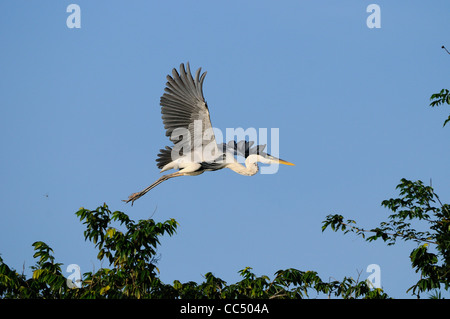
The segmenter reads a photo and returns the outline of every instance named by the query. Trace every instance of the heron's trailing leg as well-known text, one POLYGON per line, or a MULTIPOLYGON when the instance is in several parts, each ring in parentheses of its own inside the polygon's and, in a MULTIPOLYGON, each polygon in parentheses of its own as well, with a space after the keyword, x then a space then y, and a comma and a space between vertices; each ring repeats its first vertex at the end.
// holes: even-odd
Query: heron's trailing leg
POLYGON ((174 177, 183 176, 184 174, 180 172, 177 172, 165 175, 164 175, 157 180, 152 184, 140 192, 135 193, 131 194, 127 200, 122 200, 127 203, 131 201, 131 205, 133 205, 134 201, 146 194, 149 191, 164 181, 174 177))

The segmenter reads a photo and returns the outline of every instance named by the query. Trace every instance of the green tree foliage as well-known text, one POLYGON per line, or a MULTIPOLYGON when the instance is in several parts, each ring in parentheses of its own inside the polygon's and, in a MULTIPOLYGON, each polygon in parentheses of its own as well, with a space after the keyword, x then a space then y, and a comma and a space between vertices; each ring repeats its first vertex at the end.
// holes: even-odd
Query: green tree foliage
POLYGON ((335 231, 352 232, 369 242, 381 239, 389 245, 395 245, 398 240, 405 241, 415 241, 419 246, 411 251, 410 258, 412 266, 420 276, 420 280, 407 290, 418 296, 422 293, 440 289, 448 290, 450 283, 450 205, 442 204, 438 196, 431 186, 425 186, 421 180, 414 182, 403 179, 397 187, 400 197, 382 201, 382 205, 393 212, 388 217, 388 221, 381 222, 378 227, 367 229, 358 226, 354 220, 344 220, 343 216, 337 214, 328 216, 323 223, 322 231, 329 227, 335 231), (419 227, 424 230, 419 231, 412 227, 413 220, 419 227))
MULTIPOLYGON (((431 101, 430 106, 433 107, 438 106, 442 104, 449 104, 450 106, 450 94, 448 89, 443 89, 438 93, 433 94, 430 98, 431 101)), ((449 116, 444 122, 443 126, 445 127, 445 126, 449 121, 450 123, 450 114, 449 116)))
MULTIPOLYGON (((37 299, 94 298, 161 298, 174 299, 193 298, 197 299, 246 298, 291 299, 314 297, 320 296, 342 298, 389 298, 382 289, 371 289, 366 281, 360 281, 347 276, 341 281, 323 281, 315 271, 301 271, 293 268, 277 271, 272 280, 267 276, 256 276, 250 267, 238 271, 242 279, 231 285, 209 272, 204 275, 205 280, 201 283, 190 282, 182 283, 176 279, 172 284, 165 284, 159 280, 156 253, 160 237, 166 234, 172 236, 176 231, 178 224, 172 219, 159 224, 151 219, 134 222, 125 213, 118 211, 111 212, 106 203, 95 210, 81 208, 76 214, 86 227, 84 233, 85 239, 93 243, 98 250, 97 258, 103 262, 107 262, 109 268, 102 268, 95 272, 84 273, 80 289, 63 276, 60 263, 56 263, 53 251, 46 243, 40 241, 33 243, 36 264, 32 267, 33 273, 31 279, 17 272, 4 263, 0 256, 0 298, 33 298, 37 299)), ((441 298, 441 289, 449 290, 450 282, 450 206, 442 203, 431 186, 425 186, 420 180, 414 182, 403 178, 398 186, 399 197, 383 201, 382 205, 393 213, 376 228, 367 229, 358 226, 354 220, 345 220, 340 214, 328 215, 322 226, 322 232, 329 228, 335 231, 352 232, 369 242, 381 239, 389 245, 393 245, 400 241, 414 241, 418 246, 409 254, 413 269, 420 274, 420 279, 406 291, 418 296, 425 292, 434 292, 430 298, 441 298), (415 230, 413 223, 420 225, 421 231, 415 230)), ((450 90, 444 89, 431 96, 431 107, 450 103, 450 90)), ((443 125, 450 121, 450 115, 443 125)))
POLYGON ((81 208, 76 214, 87 228, 84 232, 85 239, 92 242, 98 250, 97 258, 108 263, 108 268, 102 268, 95 272, 83 273, 81 288, 77 288, 62 275, 60 263, 56 263, 53 251, 48 245, 42 242, 35 242, 33 246, 35 250, 36 265, 32 267, 33 273, 30 279, 8 267, 0 257, 0 298, 38 298, 53 299, 76 298, 161 298, 174 299, 187 298, 192 299, 253 298, 276 299, 290 299, 307 298, 312 294, 343 298, 388 298, 381 289, 371 289, 365 281, 358 281, 352 278, 345 278, 341 281, 324 282, 315 271, 302 271, 294 269, 279 270, 274 275, 273 281, 267 276, 256 276, 249 267, 239 271, 242 280, 230 285, 210 272, 204 275, 205 281, 199 284, 192 282, 181 283, 177 279, 171 284, 164 284, 158 277, 156 250, 160 243, 158 238, 166 234, 172 237, 178 225, 173 219, 158 223, 151 219, 134 222, 125 213, 117 211, 111 212, 106 204, 94 210, 81 208), (113 227, 113 223, 118 223, 123 230, 113 227))

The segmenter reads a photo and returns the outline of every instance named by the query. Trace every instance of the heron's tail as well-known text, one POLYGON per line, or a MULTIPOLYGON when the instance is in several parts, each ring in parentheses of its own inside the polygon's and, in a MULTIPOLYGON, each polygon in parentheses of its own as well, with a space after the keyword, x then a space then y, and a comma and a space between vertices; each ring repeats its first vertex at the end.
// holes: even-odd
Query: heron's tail
POLYGON ((161 169, 166 165, 174 160, 173 158, 172 160, 172 148, 168 146, 165 146, 165 149, 160 149, 160 153, 157 155, 158 157, 156 160, 158 169, 161 169))

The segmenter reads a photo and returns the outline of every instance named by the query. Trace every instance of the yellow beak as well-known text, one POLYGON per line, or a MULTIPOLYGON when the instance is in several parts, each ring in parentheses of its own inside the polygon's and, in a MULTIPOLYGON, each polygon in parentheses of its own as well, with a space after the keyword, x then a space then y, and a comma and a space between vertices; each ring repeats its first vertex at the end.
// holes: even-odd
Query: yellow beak
POLYGON ((279 163, 282 164, 293 166, 295 166, 295 164, 294 164, 290 162, 289 162, 279 159, 279 163))

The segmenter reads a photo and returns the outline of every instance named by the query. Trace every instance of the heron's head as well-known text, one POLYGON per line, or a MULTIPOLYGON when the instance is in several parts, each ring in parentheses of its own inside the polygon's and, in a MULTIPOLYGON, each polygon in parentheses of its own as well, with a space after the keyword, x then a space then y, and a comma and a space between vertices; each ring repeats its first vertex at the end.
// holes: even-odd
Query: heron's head
POLYGON ((292 163, 273 156, 269 154, 265 153, 260 153, 258 154, 253 154, 249 156, 250 162, 255 162, 253 163, 260 162, 266 164, 281 164, 293 166, 296 165, 292 163))

